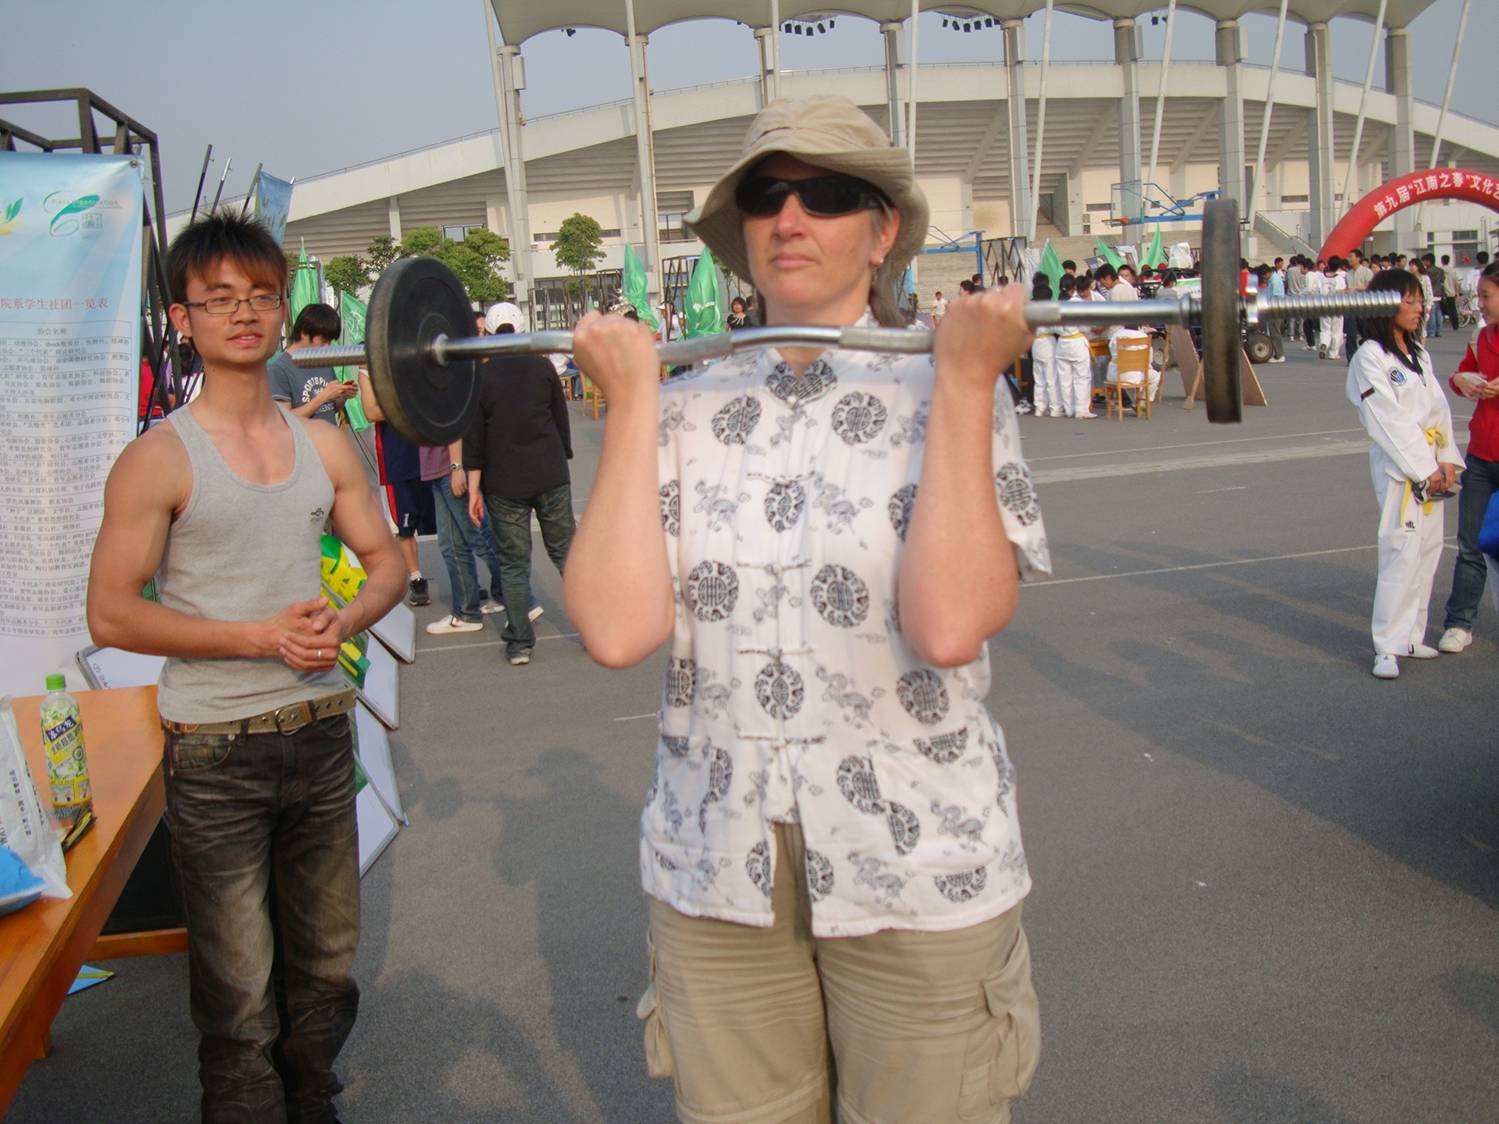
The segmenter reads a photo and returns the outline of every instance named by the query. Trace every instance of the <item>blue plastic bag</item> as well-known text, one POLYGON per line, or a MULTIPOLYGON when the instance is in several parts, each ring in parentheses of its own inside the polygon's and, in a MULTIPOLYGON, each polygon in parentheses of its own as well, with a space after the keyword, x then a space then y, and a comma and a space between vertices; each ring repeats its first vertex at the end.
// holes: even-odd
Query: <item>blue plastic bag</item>
POLYGON ((0 845, 0 915, 15 911, 41 897, 44 884, 41 879, 35 876, 17 854, 5 846, 0 845))
POLYGON ((1478 548, 1491 558, 1499 562, 1499 491, 1491 496, 1478 537, 1478 548))

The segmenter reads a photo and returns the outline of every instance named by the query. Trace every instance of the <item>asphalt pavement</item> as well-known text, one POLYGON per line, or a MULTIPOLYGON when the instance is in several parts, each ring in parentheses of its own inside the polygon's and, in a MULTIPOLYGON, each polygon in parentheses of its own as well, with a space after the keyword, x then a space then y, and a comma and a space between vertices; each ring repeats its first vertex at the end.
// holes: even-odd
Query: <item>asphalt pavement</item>
MULTIPOLYGON (((1208 426, 1201 407, 1186 412, 1175 371, 1152 420, 1021 419, 1054 554, 1054 575, 1024 587, 1016 620, 994 641, 991 707, 1004 726, 1018 771, 1021 818, 1035 889, 1024 907, 1042 1010, 1044 1050, 1035 1086, 1014 1111, 1018 1124, 1187 1121, 1466 1122, 1499 1119, 1499 754, 1495 736, 1496 612, 1486 598, 1467 654, 1404 663, 1398 681, 1372 679, 1369 631, 1377 514, 1362 430, 1343 394, 1344 364, 1318 360, 1292 344, 1291 362, 1259 369, 1270 403, 1236 427, 1208 426)), ((398 782, 411 821, 364 879, 361 1016, 341 1059, 345 1121, 670 1121, 670 1085, 646 1077, 635 1004, 645 984, 645 909, 636 866, 637 819, 650 774, 661 656, 625 672, 606 672, 587 660, 562 610, 559 579, 537 543, 534 565, 544 608, 534 664, 509 668, 492 621, 481 634, 420 638, 416 663, 401 670, 401 729, 391 736, 398 782)), ((55 1054, 33 1067, 7 1120, 149 1122, 192 1120, 198 1096, 184 957, 118 961, 115 980, 68 1000, 54 1026, 55 1054)), ((585 508, 602 428, 575 412, 575 498, 585 508)), ((443 615, 446 584, 434 541, 421 548, 435 592, 422 624, 443 615)), ((1438 638, 1454 555, 1449 544, 1438 569, 1428 641, 1438 638)), ((1452 333, 1432 342, 1439 370, 1454 369, 1462 342, 1452 333)), ((1461 434, 1472 404, 1453 402, 1461 434)))

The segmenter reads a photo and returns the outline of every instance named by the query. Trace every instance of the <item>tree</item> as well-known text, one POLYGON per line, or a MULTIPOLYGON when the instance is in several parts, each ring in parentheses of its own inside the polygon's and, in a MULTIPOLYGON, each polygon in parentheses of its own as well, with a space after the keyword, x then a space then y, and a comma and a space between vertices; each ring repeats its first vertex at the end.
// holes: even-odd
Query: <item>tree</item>
POLYGON ((563 221, 559 229, 557 240, 552 243, 551 248, 558 263, 574 272, 576 281, 581 285, 582 275, 592 271, 604 256, 601 249, 602 231, 599 223, 589 216, 576 212, 563 221))
POLYGON ((509 294, 510 287, 497 268, 509 258, 509 248, 506 240, 484 229, 471 229, 463 241, 457 242, 447 238, 435 227, 420 227, 408 232, 397 249, 399 256, 431 256, 448 266, 462 281, 470 299, 481 304, 490 304, 509 294))
POLYGON ((366 262, 371 275, 378 276, 394 260, 401 255, 401 247, 389 235, 380 235, 371 240, 366 253, 366 262))
POLYGON ((330 259, 325 268, 325 280, 335 290, 352 294, 356 294, 369 284, 372 280, 367 262, 359 255, 341 255, 330 259))

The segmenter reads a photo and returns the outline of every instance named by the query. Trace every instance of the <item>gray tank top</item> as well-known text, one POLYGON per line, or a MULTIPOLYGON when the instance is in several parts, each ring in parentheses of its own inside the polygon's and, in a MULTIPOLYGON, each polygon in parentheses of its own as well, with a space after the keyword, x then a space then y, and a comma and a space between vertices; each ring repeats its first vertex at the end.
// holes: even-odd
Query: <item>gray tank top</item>
MULTIPOLYGON (((184 511, 170 526, 157 580, 162 605, 199 618, 233 621, 264 619, 293 602, 311 599, 320 591, 321 535, 334 498, 333 487, 302 421, 282 411, 294 438, 294 464, 288 479, 270 486, 251 483, 235 474, 187 407, 167 418, 186 448, 191 467, 191 493, 184 511)), ((276 658, 199 659, 169 657, 158 685, 158 709, 166 720, 188 723, 222 722, 250 717, 287 704, 335 693, 348 685, 340 672, 298 673, 276 658)))

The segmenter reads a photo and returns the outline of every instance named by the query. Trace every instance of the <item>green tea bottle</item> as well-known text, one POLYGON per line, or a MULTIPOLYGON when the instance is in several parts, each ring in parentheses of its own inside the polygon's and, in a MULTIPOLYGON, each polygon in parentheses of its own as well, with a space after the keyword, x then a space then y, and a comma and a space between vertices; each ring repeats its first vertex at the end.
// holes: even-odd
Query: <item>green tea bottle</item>
POLYGON ((43 739, 54 816, 60 824, 71 827, 91 808, 92 802, 82 723, 77 702, 65 689, 66 681, 62 674, 53 674, 46 677, 47 694, 43 699, 40 710, 43 739))

